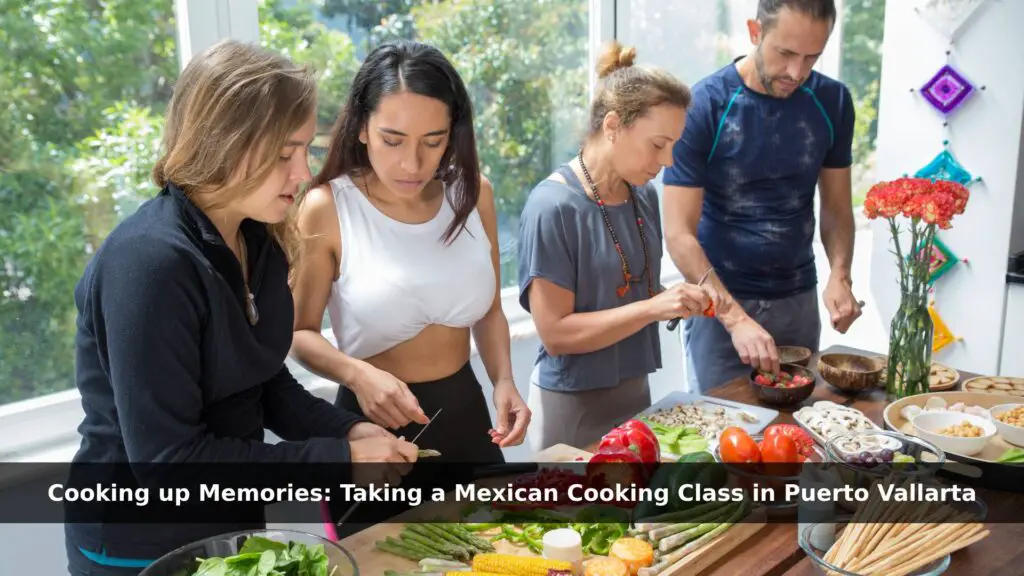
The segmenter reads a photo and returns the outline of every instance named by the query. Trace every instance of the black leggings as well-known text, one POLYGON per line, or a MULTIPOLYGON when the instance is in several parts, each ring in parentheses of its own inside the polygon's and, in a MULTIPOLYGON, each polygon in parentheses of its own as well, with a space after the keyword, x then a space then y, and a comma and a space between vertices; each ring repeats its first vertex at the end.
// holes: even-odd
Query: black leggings
MULTIPOLYGON (((492 442, 488 432, 492 427, 487 402, 470 363, 467 362, 458 372, 439 380, 409 384, 409 389, 417 399, 424 413, 431 419, 440 408, 444 408, 415 443, 422 449, 433 449, 440 452, 441 456, 422 460, 427 465, 414 467, 413 471, 402 479, 402 487, 424 486, 424 496, 429 496, 429 488, 445 483, 437 477, 441 468, 436 464, 497 464, 505 462, 501 448, 492 442)), ((340 538, 409 509, 407 505, 400 503, 367 503, 361 505, 338 529, 340 538)), ((356 395, 346 387, 341 386, 336 405, 362 415, 356 395)), ((331 517, 336 521, 341 518, 351 505, 347 502, 334 499, 330 502, 331 517)), ((411 441, 424 426, 412 423, 392 432, 411 441)))

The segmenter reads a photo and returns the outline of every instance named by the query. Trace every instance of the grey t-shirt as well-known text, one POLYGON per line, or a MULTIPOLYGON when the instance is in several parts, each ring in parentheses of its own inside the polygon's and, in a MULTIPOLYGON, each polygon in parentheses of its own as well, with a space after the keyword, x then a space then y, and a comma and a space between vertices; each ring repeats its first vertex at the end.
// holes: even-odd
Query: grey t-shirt
MULTIPOLYGON (((649 298, 647 277, 631 285, 630 291, 621 299, 615 290, 624 284, 621 262, 598 205, 584 191, 583 185, 568 165, 562 165, 557 171, 567 183, 545 179, 530 192, 520 220, 518 272, 521 306, 529 312, 529 289, 533 278, 541 278, 573 292, 575 296, 574 312, 590 312, 610 309, 649 298)), ((538 357, 540 387, 556 391, 582 391, 613 387, 623 380, 643 376, 654 372, 662 367, 658 324, 656 322, 611 346, 591 353, 556 356, 549 355, 542 343, 538 357)), ((663 234, 656 190, 650 183, 641 188, 634 189, 647 240, 649 263, 653 289, 658 292, 660 284, 663 234)), ((644 254, 632 202, 606 206, 609 218, 624 252, 632 275, 638 279, 644 271, 644 254)))

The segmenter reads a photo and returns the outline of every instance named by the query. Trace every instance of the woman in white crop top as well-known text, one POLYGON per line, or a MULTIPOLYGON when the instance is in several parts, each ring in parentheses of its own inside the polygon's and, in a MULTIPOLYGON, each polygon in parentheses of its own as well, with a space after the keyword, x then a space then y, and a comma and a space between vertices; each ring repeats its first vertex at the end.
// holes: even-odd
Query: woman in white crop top
POLYGON ((416 445, 442 452, 431 462, 503 463, 501 447, 522 443, 531 415, 512 379, 508 323, 501 308, 495 209, 491 184, 479 174, 469 94, 454 68, 437 49, 421 43, 402 41, 384 44, 369 54, 354 80, 347 102, 337 121, 324 165, 301 202, 297 224, 304 243, 293 281, 296 316, 293 356, 315 373, 340 383, 338 403, 410 439, 443 407, 416 445), (493 400, 498 421, 492 424, 484 395, 469 363, 472 335, 494 386, 493 400), (337 347, 320 335, 325 308, 329 313, 337 347))

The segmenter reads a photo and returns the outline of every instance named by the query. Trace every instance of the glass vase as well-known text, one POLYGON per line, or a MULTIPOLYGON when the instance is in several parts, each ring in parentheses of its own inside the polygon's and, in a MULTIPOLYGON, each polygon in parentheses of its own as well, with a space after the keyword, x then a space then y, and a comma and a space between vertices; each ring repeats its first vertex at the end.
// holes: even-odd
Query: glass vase
POLYGON ((927 294, 903 294, 900 305, 891 322, 887 374, 887 396, 892 400, 928 392, 932 358, 933 332, 934 328, 927 306, 927 294))

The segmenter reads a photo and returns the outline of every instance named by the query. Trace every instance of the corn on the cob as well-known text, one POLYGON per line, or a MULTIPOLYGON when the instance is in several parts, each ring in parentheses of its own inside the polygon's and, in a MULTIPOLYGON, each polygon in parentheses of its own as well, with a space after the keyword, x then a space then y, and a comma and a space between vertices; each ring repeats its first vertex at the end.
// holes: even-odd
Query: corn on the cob
POLYGON ((481 553, 473 557, 472 566, 473 571, 496 573, 509 576, 547 576, 549 570, 571 570, 573 566, 570 562, 551 560, 542 558, 522 556, 509 554, 481 553))
POLYGON ((444 576, 502 576, 504 575, 494 573, 484 572, 476 572, 478 571, 468 572, 461 571, 459 572, 446 572, 444 576))

